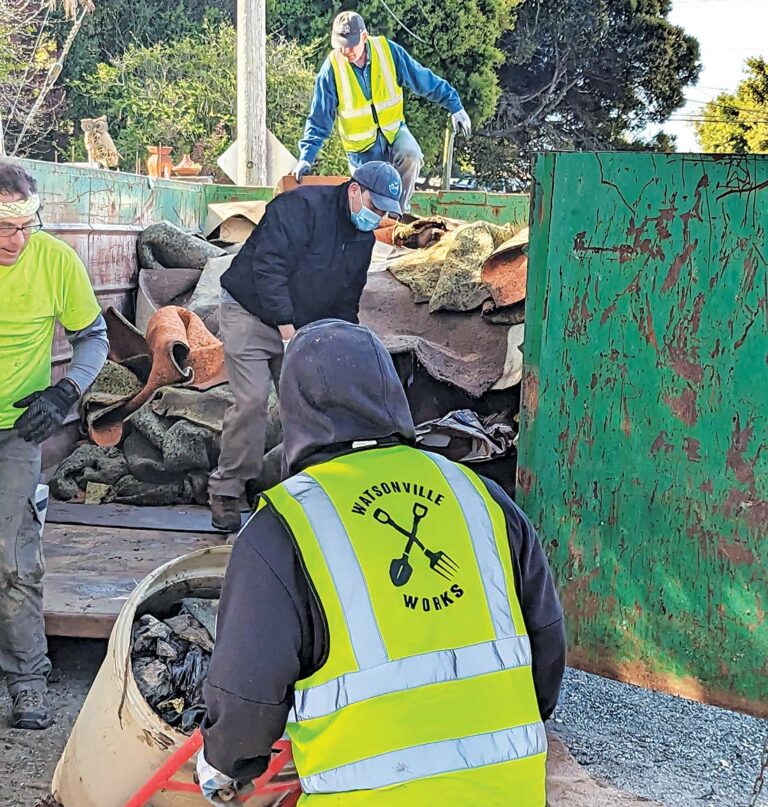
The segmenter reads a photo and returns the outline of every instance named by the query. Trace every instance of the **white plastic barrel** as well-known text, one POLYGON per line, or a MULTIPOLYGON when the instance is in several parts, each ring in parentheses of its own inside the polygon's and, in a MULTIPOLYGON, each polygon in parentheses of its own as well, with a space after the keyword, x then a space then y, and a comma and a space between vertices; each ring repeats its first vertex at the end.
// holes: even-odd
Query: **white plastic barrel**
MULTIPOLYGON (((107 656, 88 695, 54 774, 53 794, 64 807, 121 807, 188 738, 167 725, 153 712, 140 693, 131 672, 131 644, 132 628, 136 618, 148 612, 160 613, 187 596, 218 596, 231 552, 231 546, 220 546, 195 552, 165 564, 146 577, 129 597, 119 615, 109 641, 107 656)), ((154 797, 147 803, 153 807, 201 807, 207 803, 200 793, 165 792, 154 797)), ((174 777, 180 781, 192 782, 195 757, 174 777)), ((249 807, 267 807, 278 802, 273 796, 248 800, 249 807)), ((285 775, 295 776, 292 770, 285 775)))

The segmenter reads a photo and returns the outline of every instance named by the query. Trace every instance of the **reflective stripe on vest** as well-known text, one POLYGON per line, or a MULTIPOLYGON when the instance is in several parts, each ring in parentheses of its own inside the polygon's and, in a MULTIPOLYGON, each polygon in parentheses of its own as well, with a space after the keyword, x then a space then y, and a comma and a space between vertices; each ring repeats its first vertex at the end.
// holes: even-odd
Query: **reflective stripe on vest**
POLYGON ((303 792, 311 794, 341 793, 359 789, 364 782, 366 789, 388 787, 417 777, 426 777, 521 759, 546 752, 547 748, 546 732, 542 723, 535 723, 508 730, 407 748, 357 762, 301 779, 303 792))
POLYGON ((488 510, 482 498, 459 466, 438 454, 429 454, 430 458, 436 463, 444 475, 457 498, 467 524, 473 525, 470 531, 477 560, 483 572, 482 579, 497 637, 511 636, 516 633, 507 600, 503 568, 493 538, 493 528, 488 510))
POLYGON ((329 57, 334 74, 338 97, 338 113, 339 129, 343 144, 347 152, 357 153, 365 151, 374 145, 380 128, 389 143, 393 142, 404 120, 403 90, 397 82, 396 71, 390 46, 385 37, 371 37, 367 40, 370 44, 371 99, 367 99, 349 61, 337 51, 333 51, 329 57), (373 107, 376 113, 374 118, 373 107))
MULTIPOLYGON (((440 457, 402 446, 349 455, 298 475, 264 495, 292 531, 306 568, 320 597, 328 624, 329 657, 316 674, 296 684, 288 731, 294 743, 295 763, 306 794, 346 793, 398 785, 398 804, 422 803, 410 789, 450 773, 452 777, 482 776, 483 766, 497 766, 487 774, 491 805, 504 804, 510 787, 519 792, 520 807, 543 807, 546 737, 539 717, 531 670, 531 650, 514 589, 511 561, 502 564, 498 547, 509 547, 503 513, 470 473, 440 457), (380 556, 397 559, 411 535, 418 538, 410 557, 417 586, 439 582, 427 560, 446 547, 461 561, 459 579, 468 593, 453 606, 459 621, 438 614, 438 641, 426 622, 412 622, 419 642, 391 632, 403 617, 402 598, 394 620, 381 610, 382 604, 403 596, 382 573, 380 556), (403 519, 413 505, 413 492, 372 504, 368 513, 355 508, 353 492, 361 486, 372 497, 394 486, 371 481, 398 477, 417 480, 418 495, 430 505, 422 527, 411 526, 403 519), (380 512, 394 523, 383 527, 380 512), (413 724, 403 723, 403 715, 413 716, 413 724)), ((425 615, 406 610, 408 620, 425 620, 425 615)), ((364 799, 377 807, 381 803, 372 795, 364 799)))
POLYGON ((477 645, 419 655, 389 662, 378 667, 353 672, 314 687, 296 691, 294 708, 291 714, 291 721, 312 719, 330 714, 346 706, 399 690, 464 679, 524 666, 530 666, 532 662, 530 644, 528 636, 519 636, 477 645))
POLYGON ((300 474, 289 479, 283 486, 302 506, 320 546, 343 607, 354 653, 358 664, 363 669, 386 663, 388 660, 367 592, 367 585, 348 536, 329 497, 318 483, 308 475, 300 474))

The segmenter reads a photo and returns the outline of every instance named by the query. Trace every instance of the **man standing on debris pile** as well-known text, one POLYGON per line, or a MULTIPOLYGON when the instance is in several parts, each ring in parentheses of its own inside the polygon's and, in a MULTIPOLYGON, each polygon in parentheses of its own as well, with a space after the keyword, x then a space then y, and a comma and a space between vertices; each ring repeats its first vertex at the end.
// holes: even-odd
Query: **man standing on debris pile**
POLYGON ((10 723, 14 728, 43 729, 52 724, 46 698, 46 681, 50 671, 43 618, 43 567, 41 527, 35 500, 41 469, 41 445, 58 427, 103 366, 108 352, 106 326, 83 264, 72 248, 41 230, 40 203, 35 179, 19 165, 0 159, 0 391, 0 668, 5 674, 13 704, 10 723), (55 321, 61 322, 74 351, 67 376, 51 386, 51 363, 55 321))
POLYGON ((375 240, 373 233, 384 215, 400 216, 400 180, 396 171, 386 163, 372 161, 356 171, 351 181, 337 187, 304 187, 279 195, 267 205, 264 216, 222 278, 220 325, 230 386, 235 402, 225 415, 219 463, 209 482, 212 523, 217 528, 231 533, 241 528, 240 501, 249 480, 257 480, 262 470, 271 382, 277 387, 284 347, 299 327, 328 316, 357 323, 360 299, 366 279, 375 240))
POLYGON ((410 210, 410 200, 423 163, 423 155, 419 145, 405 123, 403 87, 444 107, 451 116, 453 127, 469 137, 471 133, 471 121, 463 106, 458 93, 448 82, 417 62, 399 45, 381 36, 369 37, 363 18, 355 12, 345 11, 336 16, 332 31, 332 51, 324 62, 316 79, 313 99, 303 138, 299 144, 300 158, 293 173, 298 182, 307 174, 333 129, 334 121, 338 118, 340 136, 352 170, 371 160, 384 160, 393 164, 402 178, 401 204, 404 211, 410 210))
POLYGON ((301 329, 286 352, 280 387, 287 480, 264 494, 262 505, 237 538, 224 585, 217 626, 217 639, 205 689, 204 751, 197 760, 202 792, 216 805, 216 792, 261 774, 273 744, 287 728, 307 804, 424 805, 438 804, 545 807, 546 738, 543 723, 555 708, 564 669, 565 647, 562 613, 544 552, 528 519, 497 485, 440 456, 415 449, 414 427, 404 392, 386 348, 368 328, 330 320, 301 329))

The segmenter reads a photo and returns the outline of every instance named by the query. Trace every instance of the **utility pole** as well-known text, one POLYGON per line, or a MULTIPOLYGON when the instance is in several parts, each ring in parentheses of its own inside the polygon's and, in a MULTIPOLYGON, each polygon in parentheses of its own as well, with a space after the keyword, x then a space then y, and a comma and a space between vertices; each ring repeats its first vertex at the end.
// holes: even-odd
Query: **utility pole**
POLYGON ((451 181, 453 170, 453 162, 455 138, 455 132, 450 123, 445 128, 443 155, 443 173, 441 185, 441 189, 445 191, 449 191, 451 186, 451 181))
POLYGON ((237 180, 239 185, 265 185, 267 177, 266 166, 266 21, 265 0, 238 0, 237 8, 237 180))

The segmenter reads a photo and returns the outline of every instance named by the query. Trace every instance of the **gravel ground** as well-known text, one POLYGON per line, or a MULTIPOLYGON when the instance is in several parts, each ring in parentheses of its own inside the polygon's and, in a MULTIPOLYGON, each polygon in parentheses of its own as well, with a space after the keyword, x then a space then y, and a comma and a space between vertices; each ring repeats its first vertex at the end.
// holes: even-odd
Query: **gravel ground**
POLYGON ((54 769, 87 693, 106 652, 106 642, 68 639, 50 639, 50 655, 55 667, 50 682, 51 702, 56 723, 49 729, 43 732, 11 730, 6 725, 11 706, 4 680, 0 675, 0 806, 5 807, 33 807, 50 792, 50 784, 54 769))
MULTIPOLYGON (((768 725, 766 721, 568 669, 560 702, 555 714, 555 731, 578 761, 594 775, 620 788, 663 803, 667 807, 746 807, 750 798, 768 725)), ((757 804, 768 807, 768 791, 764 791, 757 804)))
MULTIPOLYGON (((673 807, 747 807, 768 722, 607 680, 568 669, 560 703, 551 727, 589 773, 621 790, 673 807)), ((46 732, 21 732, 8 729, 6 723, 10 702, 0 677, 0 806, 5 807, 32 807, 48 793, 53 770, 107 647, 105 642, 58 639, 51 641, 51 656, 55 666, 51 684, 51 698, 57 723, 46 732)), ((759 807, 768 807, 768 791, 758 800, 759 807)), ((593 802, 576 800, 580 807, 593 802)), ((572 787, 560 787, 566 794, 572 787)))

